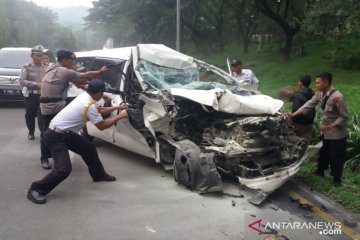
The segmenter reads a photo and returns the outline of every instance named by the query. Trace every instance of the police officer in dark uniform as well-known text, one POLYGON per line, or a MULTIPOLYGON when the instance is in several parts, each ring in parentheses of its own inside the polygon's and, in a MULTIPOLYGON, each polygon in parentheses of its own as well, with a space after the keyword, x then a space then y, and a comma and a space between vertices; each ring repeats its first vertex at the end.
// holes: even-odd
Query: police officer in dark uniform
POLYGON ((41 81, 45 73, 47 65, 42 63, 43 52, 44 48, 40 45, 38 45, 31 49, 32 62, 24 65, 20 74, 19 81, 20 79, 20 84, 24 87, 23 90, 25 105, 25 117, 26 123, 28 130, 28 140, 34 140, 35 124, 35 118, 37 117, 39 129, 41 133, 43 130, 42 124, 42 120, 39 109, 40 101, 40 97, 41 81))

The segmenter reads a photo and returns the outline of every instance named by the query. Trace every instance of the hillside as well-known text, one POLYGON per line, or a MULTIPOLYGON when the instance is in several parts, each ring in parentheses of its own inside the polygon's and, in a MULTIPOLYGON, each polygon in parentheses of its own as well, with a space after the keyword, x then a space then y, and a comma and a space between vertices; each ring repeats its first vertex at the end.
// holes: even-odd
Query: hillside
POLYGON ((298 76, 305 74, 311 75, 313 79, 312 84, 312 88, 314 88, 314 79, 317 74, 323 71, 328 71, 332 73, 334 77, 333 82, 333 86, 344 94, 346 102, 350 111, 355 112, 359 112, 360 108, 359 104, 360 100, 360 86, 358 83, 360 75, 360 69, 352 70, 347 70, 334 67, 324 56, 328 55, 331 45, 323 42, 310 42, 305 46, 307 55, 302 57, 295 56, 289 61, 283 61, 281 56, 277 52, 276 48, 270 45, 259 51, 253 46, 249 54, 242 54, 241 46, 228 46, 224 52, 220 53, 212 53, 206 56, 189 51, 189 54, 213 64, 227 71, 226 58, 240 58, 245 66, 252 69, 260 81, 259 90, 265 94, 276 97, 278 92, 279 88, 290 85, 297 86, 298 76))

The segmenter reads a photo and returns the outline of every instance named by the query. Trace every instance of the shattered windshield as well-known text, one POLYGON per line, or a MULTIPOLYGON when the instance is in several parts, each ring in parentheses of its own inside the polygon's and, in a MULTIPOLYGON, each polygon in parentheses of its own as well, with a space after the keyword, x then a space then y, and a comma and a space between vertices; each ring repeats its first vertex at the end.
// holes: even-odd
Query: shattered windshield
POLYGON ((185 69, 180 69, 170 68, 154 64, 150 62, 141 59, 138 63, 138 70, 142 76, 144 80, 148 83, 153 87, 162 90, 169 90, 172 88, 195 89, 200 90, 208 90, 216 88, 224 89, 228 89, 236 94, 243 95, 251 95, 252 93, 236 85, 236 82, 227 80, 223 77, 210 69, 194 63, 194 67, 189 68, 185 69))

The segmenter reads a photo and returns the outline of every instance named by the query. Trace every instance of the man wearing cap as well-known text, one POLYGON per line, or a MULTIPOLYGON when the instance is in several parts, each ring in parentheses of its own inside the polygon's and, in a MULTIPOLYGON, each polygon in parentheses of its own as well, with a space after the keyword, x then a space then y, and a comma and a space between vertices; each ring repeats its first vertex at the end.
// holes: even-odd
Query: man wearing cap
POLYGON ((103 97, 103 93, 105 89, 105 85, 103 81, 98 79, 93 79, 89 83, 86 91, 78 96, 68 105, 57 114, 51 121, 48 129, 44 132, 43 137, 44 142, 49 148, 54 159, 54 170, 41 180, 32 183, 28 192, 27 198, 31 201, 38 204, 42 204, 46 202, 45 196, 70 175, 72 168, 68 150, 72 151, 80 155, 88 167, 90 174, 94 182, 105 181, 116 181, 115 177, 107 174, 99 158, 96 148, 90 140, 78 134, 79 130, 83 128, 88 120, 100 130, 103 130, 112 126, 118 121, 127 117, 127 105, 123 104, 111 107, 98 107, 94 104, 103 97), (120 109, 121 112, 113 118, 104 120, 101 116, 120 109))
POLYGON ((25 119, 28 130, 28 140, 34 140, 35 124, 35 119, 37 116, 39 130, 42 132, 42 125, 41 116, 39 108, 40 102, 40 97, 41 81, 45 73, 46 69, 46 65, 42 63, 43 52, 44 48, 40 45, 38 45, 31 49, 31 54, 32 62, 23 65, 19 78, 20 84, 24 87, 23 90, 25 106, 25 119))
MULTIPOLYGON (((99 71, 89 71, 84 73, 80 73, 74 70, 74 61, 76 57, 73 52, 66 50, 59 50, 57 53, 57 59, 58 63, 50 65, 46 70, 45 75, 42 80, 42 84, 40 100, 40 107, 43 120, 44 129, 48 128, 49 124, 53 117, 65 107, 66 91, 69 87, 69 83, 72 82, 75 84, 85 84, 88 79, 99 78, 102 73, 108 70, 106 67, 102 67, 99 71)), ((44 169, 50 169, 51 167, 48 160, 51 156, 48 150, 42 142, 41 144, 41 155, 40 160, 44 169)))
POLYGON ((248 69, 243 69, 243 67, 242 62, 238 59, 234 59, 231 64, 232 72, 233 77, 241 84, 242 84, 245 86, 247 85, 254 86, 255 89, 257 89, 257 84, 258 86, 259 81, 256 77, 252 70, 248 69))
MULTIPOLYGON (((305 139, 309 145, 311 143, 312 135, 312 128, 315 116, 315 110, 314 108, 310 110, 305 114, 302 114, 292 118, 294 125, 294 133, 298 136, 305 139)), ((292 109, 292 113, 296 112, 299 108, 303 106, 306 102, 312 98, 314 94, 313 90, 310 88, 311 78, 309 75, 303 75, 299 77, 298 85, 299 89, 292 99, 293 104, 292 109)))

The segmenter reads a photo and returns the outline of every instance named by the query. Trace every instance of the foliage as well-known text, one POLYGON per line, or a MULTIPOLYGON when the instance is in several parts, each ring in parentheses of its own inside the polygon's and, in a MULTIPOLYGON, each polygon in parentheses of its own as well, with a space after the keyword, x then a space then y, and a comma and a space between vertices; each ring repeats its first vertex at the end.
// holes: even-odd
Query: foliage
MULTIPOLYGON (((2 18, 0 22, 0 47, 31 47, 40 44, 44 45, 47 48, 58 49, 63 46, 57 45, 57 42, 62 36, 57 32, 63 28, 56 24, 57 16, 50 10, 46 8, 40 7, 31 2, 27 2, 19 0, 0 0, 0 14, 2 18)), ((68 35, 72 35, 72 31, 68 29, 68 35)), ((67 39, 74 41, 73 35, 72 38, 67 39)))
POLYGON ((325 178, 323 178, 313 174, 312 173, 316 167, 316 163, 312 162, 307 162, 309 163, 302 164, 296 178, 303 182, 307 185, 329 196, 346 207, 359 213, 360 213, 360 175, 356 172, 350 171, 349 169, 345 169, 343 175, 342 183, 342 187, 333 187, 332 181, 332 177, 326 174, 325 178))
POLYGON ((307 7, 306 1, 300 0, 296 1, 290 0, 279 0, 275 1, 269 0, 256 0, 255 2, 258 9, 266 16, 276 23, 283 31, 285 38, 285 44, 283 48, 283 54, 286 60, 290 59, 291 52, 292 50, 293 40, 295 36, 300 30, 300 24, 303 19, 304 15, 305 8, 307 7))
POLYGON ((239 0, 230 0, 229 3, 231 7, 230 9, 233 16, 236 20, 237 29, 240 33, 242 40, 243 49, 243 53, 248 53, 252 37, 257 29, 260 22, 260 16, 259 11, 253 1, 245 0, 237 1, 239 0))
POLYGON ((355 0, 316 0, 318 1, 313 1, 313 3, 306 13, 306 17, 303 25, 307 33, 319 35, 328 38, 337 39, 342 38, 347 35, 359 33, 360 15, 360 5, 359 1, 355 0))
POLYGON ((100 30, 107 35, 114 38, 117 46, 122 46, 137 43, 157 43, 162 42, 169 45, 169 39, 174 39, 175 35, 171 31, 175 26, 175 2, 168 0, 160 1, 142 1, 120 0, 100 0, 94 3, 94 8, 89 10, 89 14, 85 19, 89 28, 96 30, 100 30))
POLYGON ((316 108, 316 114, 312 128, 312 144, 314 144, 318 143, 321 139, 321 135, 320 128, 321 122, 322 110, 320 108, 316 108))
POLYGON ((347 145, 347 159, 348 159, 345 165, 348 168, 354 171, 360 172, 360 115, 357 113, 353 113, 350 117, 348 128, 349 133, 347 145))
MULTIPOLYGON (((350 170, 360 172, 360 119, 360 115, 357 113, 350 113, 348 124, 348 133, 349 133, 347 141, 347 160, 345 166, 347 168, 350 170)), ((321 121, 321 110, 317 108, 317 112, 313 127, 313 135, 312 142, 317 143, 320 139, 320 133, 319 128, 321 121)))
POLYGON ((333 60, 334 65, 345 69, 360 69, 360 51, 355 51, 350 47, 352 46, 348 46, 341 51, 336 53, 334 50, 332 53, 331 59, 333 60))
POLYGON ((53 39, 51 43, 52 46, 57 46, 58 49, 67 49, 73 51, 74 51, 77 49, 76 44, 76 40, 74 36, 72 31, 68 28, 58 26, 58 28, 57 32, 53 33, 53 39))
POLYGON ((360 64, 359 53, 352 53, 349 40, 360 35, 360 2, 356 0, 318 0, 314 2, 306 13, 303 27, 307 35, 312 37, 315 36, 334 42, 335 46, 331 54, 331 59, 335 65, 349 69, 351 68, 358 69, 360 64))

